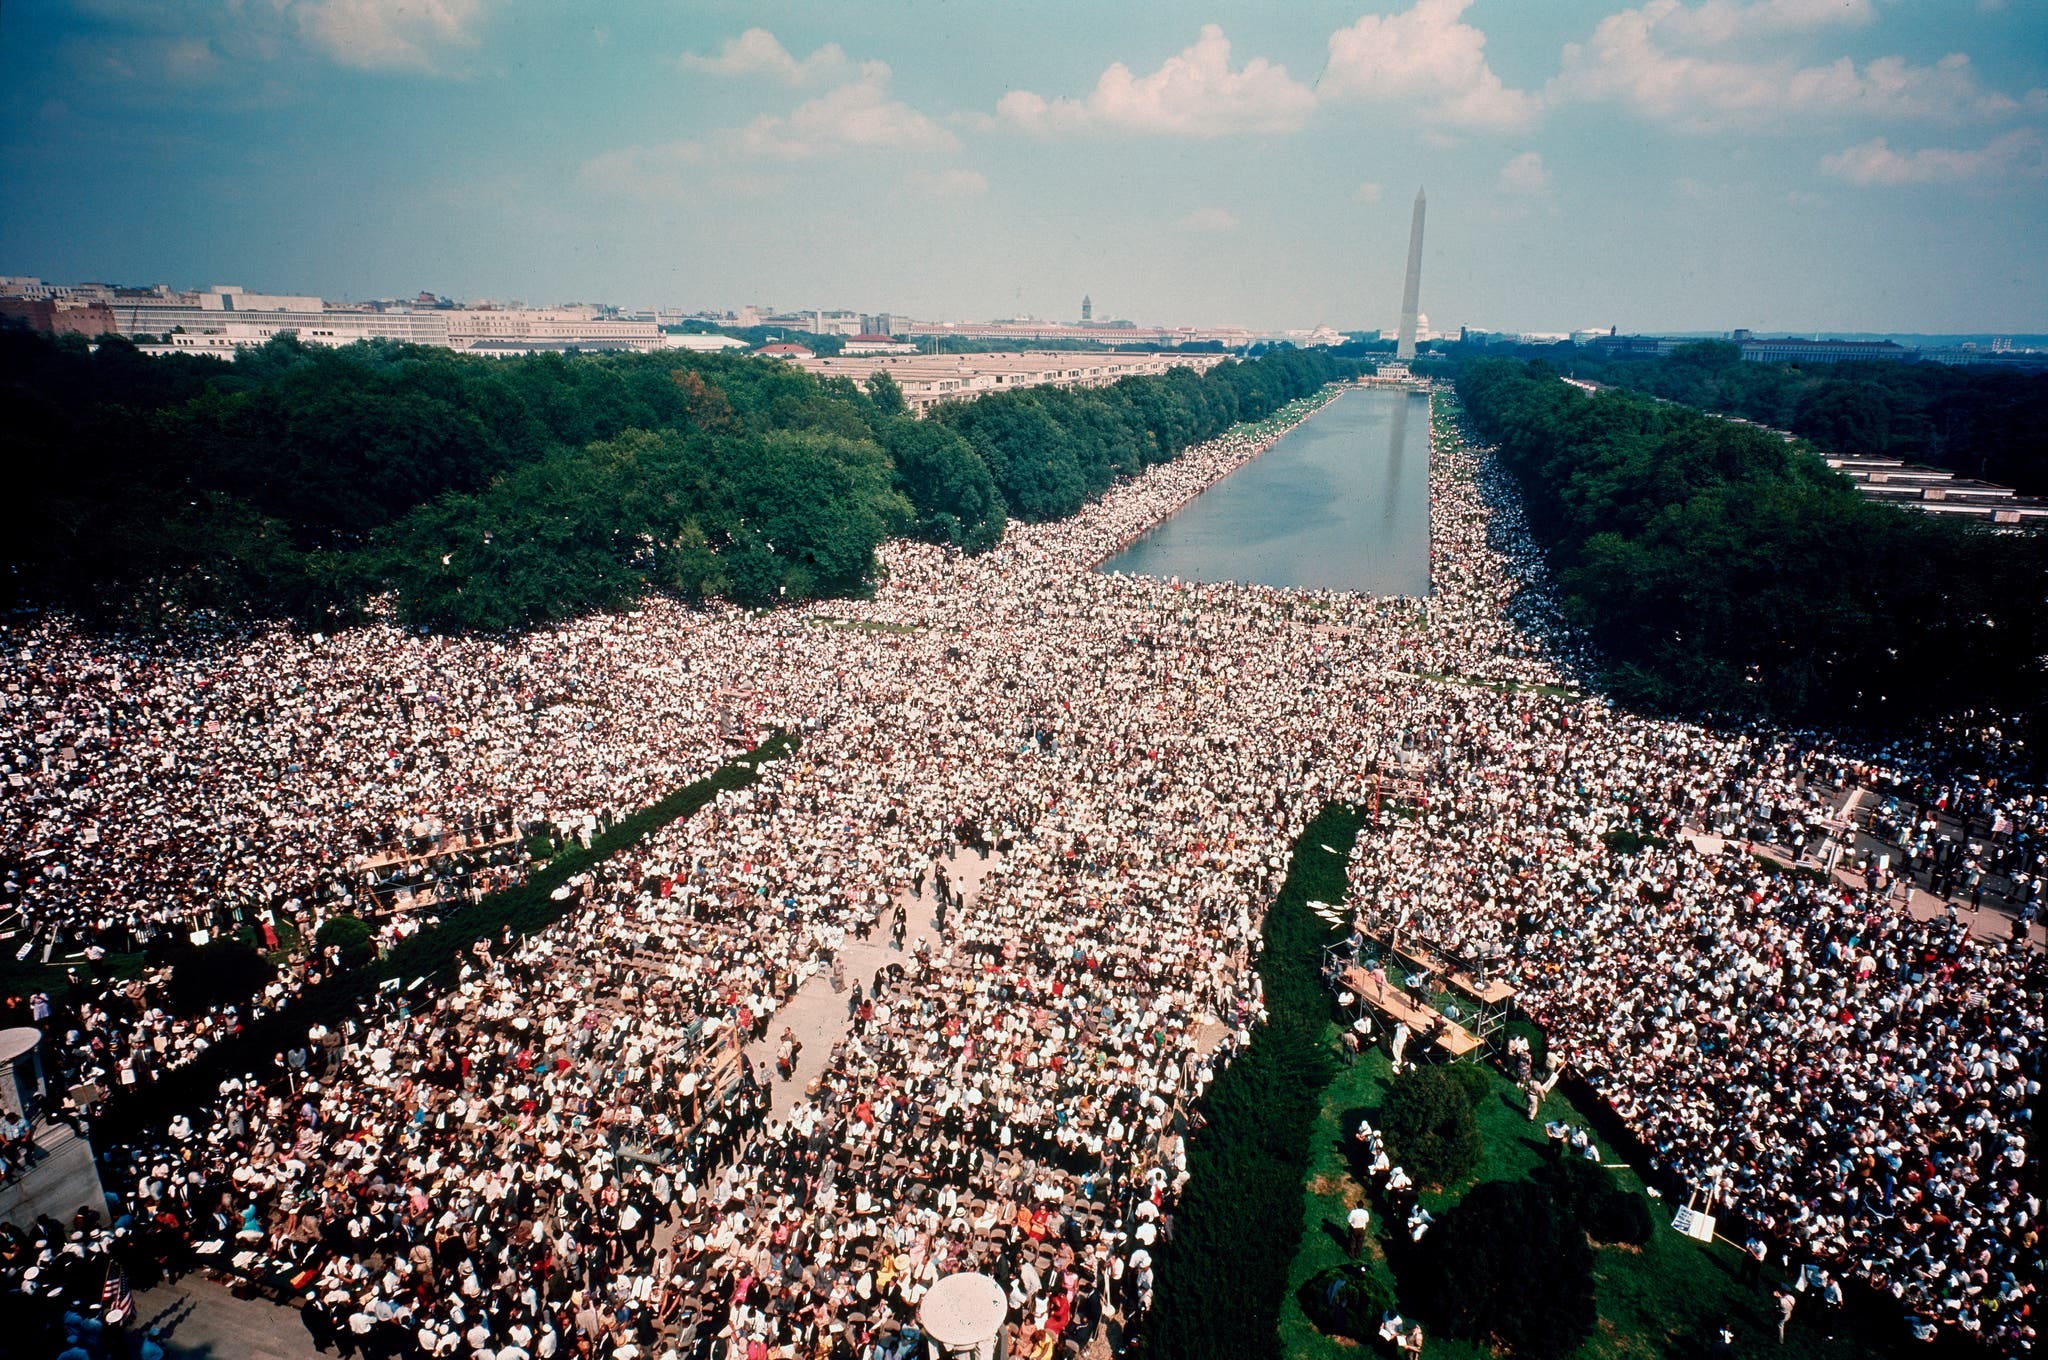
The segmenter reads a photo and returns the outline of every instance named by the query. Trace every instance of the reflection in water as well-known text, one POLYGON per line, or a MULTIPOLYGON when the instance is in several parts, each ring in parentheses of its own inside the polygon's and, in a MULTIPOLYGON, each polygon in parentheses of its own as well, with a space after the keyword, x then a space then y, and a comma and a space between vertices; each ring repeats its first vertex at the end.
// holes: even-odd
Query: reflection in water
POLYGON ((1284 436, 1272 449, 1207 492, 1103 565, 1102 569, 1196 581, 1244 581, 1281 586, 1417 596, 1429 587, 1427 451, 1428 427, 1425 395, 1355 388, 1284 436))
POLYGON ((1383 525, 1392 522, 1397 504, 1394 493, 1399 484, 1403 466, 1410 400, 1397 399, 1393 406, 1390 432, 1387 443, 1386 475, 1383 482, 1381 499, 1383 508, 1381 517, 1383 525))

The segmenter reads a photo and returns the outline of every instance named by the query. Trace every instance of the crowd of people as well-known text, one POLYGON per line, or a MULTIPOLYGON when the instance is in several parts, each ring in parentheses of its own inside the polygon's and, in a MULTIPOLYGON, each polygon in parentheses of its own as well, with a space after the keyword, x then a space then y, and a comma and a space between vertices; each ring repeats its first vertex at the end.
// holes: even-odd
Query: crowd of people
POLYGON ((183 1064, 254 1014, 277 1009, 333 972, 339 951, 314 947, 321 926, 339 914, 362 917, 386 946, 527 873, 533 841, 585 843, 608 823, 713 770, 729 753, 729 729, 761 731, 816 710, 825 683, 802 636, 758 626, 741 611, 715 611, 716 625, 673 602, 655 601, 630 614, 592 617, 519 639, 444 638, 379 625, 332 636, 229 626, 170 640, 114 638, 45 616, 0 629, 8 682, 0 697, 0 737, 11 790, 0 808, 0 918, 16 961, 76 958, 65 1028, 45 1050, 68 1082, 128 1087, 183 1064), (166 1004, 167 969, 114 978, 99 966, 109 955, 142 954, 154 965, 180 946, 235 937, 270 951, 297 940, 297 958, 256 997, 178 1016, 166 1004))
MULTIPOLYGON (((964 1267, 992 1274, 1010 1297, 1013 1352, 1042 1358, 1142 1338, 1157 1254, 1168 1252, 1201 1092, 1259 1025, 1258 930, 1299 832, 1330 798, 1364 799, 1389 770, 1418 783, 1421 806, 1367 830, 1351 865, 1358 906, 1515 976, 1530 1010, 1658 1156, 1800 1249, 1893 1286, 1908 1306, 1992 1335, 2018 1320, 2034 1210, 2013 1185, 2040 1037, 2038 955, 1979 946, 1851 889, 1764 870, 1733 847, 1815 827, 1843 794, 1840 753, 1818 737, 1644 720, 1580 695, 1590 658, 1555 614, 1511 489, 1439 408, 1432 453, 1432 594, 1409 600, 1098 573, 1114 550, 1258 453, 1329 394, 1152 469, 1064 523, 1013 526, 985 556, 892 543, 875 596, 758 615, 661 603, 507 640, 443 639, 376 627, 324 639, 230 631, 178 644, 115 643, 48 618, 6 632, 7 899, 32 947, 124 949, 160 933, 223 932, 369 909, 355 866, 438 826, 484 846, 541 823, 565 832, 652 802, 725 756, 728 705, 803 734, 796 754, 576 878, 556 926, 479 949, 451 985, 401 986, 286 1054, 248 1054, 247 1072, 140 1144, 104 1149, 112 1228, 72 1231, 136 1275, 206 1266, 297 1302, 313 1341, 373 1356, 894 1356, 916 1346, 916 1305, 934 1279, 964 1267), (945 928, 848 993, 844 1031, 798 1037, 830 1057, 796 1090, 751 1052, 898 903, 945 928), (956 854, 989 855, 977 892, 944 901, 939 870, 956 854)), ((233 1017, 170 1015, 142 991, 118 1011, 84 986, 49 1021, 82 1073, 166 1065, 233 1030, 233 1017)), ((333 964, 315 951, 253 1004, 274 1008, 333 964)), ((20 1287, 35 1251, 0 1261, 0 1284, 20 1287)))
MULTIPOLYGON (((2009 938, 1975 939, 1953 913, 1917 920, 1878 876, 1827 873, 1818 853, 1861 787, 1963 819, 1986 818, 2016 864, 2039 852, 2039 792, 1929 762, 1908 776, 1821 734, 1697 725, 1633 715, 1594 698, 1568 703, 1540 690, 1420 685, 1405 701, 1395 763, 1421 793, 1357 846, 1352 863, 1353 906, 1379 931, 1397 930, 1517 985, 1520 1003, 1648 1150, 1651 1163, 1773 1237, 1787 1266, 1827 1267, 1893 1296, 1922 1335, 1953 1326, 2005 1349, 2032 1346, 2039 1207, 2023 1178, 2042 1055, 2044 958, 2022 927, 2009 938)), ((1540 564, 1523 556, 1516 577, 1540 581, 1540 564)))

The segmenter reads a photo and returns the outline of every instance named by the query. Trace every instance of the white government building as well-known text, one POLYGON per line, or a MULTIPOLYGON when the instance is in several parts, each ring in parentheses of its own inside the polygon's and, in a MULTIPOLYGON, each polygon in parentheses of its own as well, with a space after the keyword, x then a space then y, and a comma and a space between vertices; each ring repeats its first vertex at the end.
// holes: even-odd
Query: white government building
POLYGON ((109 300, 118 330, 125 335, 158 337, 140 347, 152 353, 202 353, 229 359, 239 347, 261 345, 281 334, 293 333, 302 344, 335 346, 380 339, 487 354, 504 355, 576 348, 652 351, 668 347, 656 321, 605 318, 592 309, 335 307, 312 295, 253 294, 235 286, 220 285, 196 292, 117 293, 109 300))

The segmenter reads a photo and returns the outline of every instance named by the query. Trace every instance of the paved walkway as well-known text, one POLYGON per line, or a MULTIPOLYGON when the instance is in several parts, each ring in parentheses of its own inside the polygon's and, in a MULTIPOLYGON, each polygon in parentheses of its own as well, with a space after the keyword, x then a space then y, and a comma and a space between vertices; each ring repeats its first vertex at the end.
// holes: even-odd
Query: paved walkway
MULTIPOLYGON (((295 1310, 263 1300, 240 1300, 220 1285, 194 1275, 176 1285, 164 1285, 137 1296, 139 1324, 155 1326, 171 1360, 315 1360, 318 1356, 295 1310)), ((785 1118, 808 1083, 827 1068, 832 1046, 850 1029, 846 993, 834 993, 828 972, 809 979, 771 1019, 768 1037, 747 1050, 759 1073, 772 1076, 775 1050, 785 1026, 793 1030, 803 1045, 793 1082, 775 1081, 775 1114, 785 1118)), ((920 895, 898 894, 906 910, 905 950, 900 953, 889 946, 888 911, 868 942, 850 941, 842 953, 848 990, 858 980, 865 995, 877 970, 892 961, 908 961, 922 940, 938 945, 935 885, 928 881, 920 895)), ((968 850, 945 862, 951 885, 973 903, 989 870, 1001 859, 968 850)), ((657 1230, 656 1247, 665 1246, 674 1226, 666 1223, 657 1230)))
MULTIPOLYGON (((136 1295, 137 1312, 135 1328, 154 1327, 170 1360, 320 1360, 296 1310, 261 1299, 238 1299, 221 1285, 195 1275, 174 1284, 165 1284, 136 1295)), ((6 1343, 0 1340, 0 1354, 7 1351, 6 1343)))
MULTIPOLYGON (((1923 920, 1948 914, 1952 904, 1958 918, 1963 921, 1975 940, 2001 942, 2015 938, 2020 932, 2019 904, 2012 895, 2012 881, 2003 874, 1986 874, 1982 907, 1971 906, 1969 891, 1961 890, 1948 899, 1918 886, 1914 876, 1903 872, 1910 858, 1902 847, 1862 829, 1857 814, 1862 804, 1882 801, 1876 793, 1857 787, 1841 814, 1852 821, 1847 850, 1869 859, 1888 855, 1893 871, 1892 901, 1903 895, 1911 916, 1923 920)), ((1982 819, 1963 820, 1943 811, 1935 816, 1943 833, 1963 843, 1988 839, 1988 822, 1984 831, 1972 831, 1982 819)), ((2034 946, 2048 948, 2048 925, 2038 920, 2027 929, 2026 939, 2034 946)), ((1853 877, 1860 886, 1861 873, 1854 873, 1853 877)), ((1852 871, 1837 869, 1838 876, 1852 871)), ((1931 882, 1932 872, 1924 871, 1931 882)))
MULTIPOLYGON (((1976 941, 2001 942, 2012 940, 2020 929, 2016 913, 1996 900, 1989 900, 1980 908, 1972 907, 1966 893, 1949 900, 1909 884, 1906 878, 1896 876, 1885 900, 1898 905, 1902 900, 1913 919, 1927 920, 1948 914, 1952 909, 1976 941)), ((1811 860, 1801 861, 1795 866, 1782 848, 1755 842, 1741 842, 1750 853, 1786 866, 1821 872, 1825 865, 1811 860)), ((1846 887, 1861 891, 1865 886, 1864 874, 1839 865, 1831 872, 1834 879, 1846 887)), ((1719 836, 1687 831, 1686 836, 1705 853, 1717 854, 1726 842, 1719 836)), ((2026 939, 2033 947, 2048 949, 2048 925, 2038 921, 2028 928, 2026 939)), ((1890 850, 1896 857, 1897 849, 1859 832, 1868 844, 1890 850)))
MULTIPOLYGON (((849 1032, 848 1000, 856 981, 868 996, 875 973, 892 961, 908 965, 921 941, 930 941, 936 954, 941 943, 935 916, 937 902, 934 882, 927 881, 921 894, 900 893, 895 900, 906 908, 905 948, 900 953, 889 945, 889 910, 865 943, 850 937, 841 953, 847 991, 834 992, 829 971, 809 978, 789 1001, 771 1016, 766 1038, 750 1046, 746 1052, 758 1075, 774 1079, 774 1118, 786 1118, 811 1080, 820 1076, 829 1065, 832 1046, 849 1032), (774 1057, 785 1027, 792 1031, 801 1044, 793 1080, 785 1083, 775 1076, 774 1057)), ((965 850, 944 862, 951 886, 973 904, 988 871, 1001 861, 993 852, 985 859, 975 850, 965 850)))

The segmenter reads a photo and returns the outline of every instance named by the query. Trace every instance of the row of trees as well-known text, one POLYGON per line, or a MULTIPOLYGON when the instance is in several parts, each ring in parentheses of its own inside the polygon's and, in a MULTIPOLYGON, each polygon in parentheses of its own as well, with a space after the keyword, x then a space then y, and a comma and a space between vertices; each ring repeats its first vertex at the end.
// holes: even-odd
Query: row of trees
POLYGON ((1199 377, 1185 369, 1091 393, 1018 392, 913 422, 893 381, 821 379, 781 362, 720 355, 554 355, 497 361, 387 343, 324 350, 281 339, 228 365, 195 356, 148 358, 117 337, 98 344, 0 332, 0 380, 13 420, 24 528, 5 545, 5 590, 12 603, 58 603, 90 615, 149 621, 202 611, 343 623, 388 593, 407 621, 443 628, 507 629, 628 602, 649 587, 753 603, 857 592, 872 575, 875 546, 898 533, 978 551, 999 541, 1007 518, 1068 516, 1112 482, 1350 370, 1324 356, 1286 351, 1199 377))
POLYGON ((1354 374, 1356 367, 1318 351, 1285 349, 1246 364, 1222 364, 1203 376, 1182 367, 1162 377, 1128 378, 1101 389, 1025 388, 939 409, 937 422, 963 437, 988 471, 1010 512, 1027 521, 1065 518, 1120 478, 1134 475, 1242 422, 1259 419, 1336 378, 1354 374))
POLYGON ((1866 503, 1819 459, 1767 432, 1624 391, 1590 396, 1562 382, 1545 363, 1487 360, 1464 366, 1457 386, 1474 420, 1521 482, 1532 526, 1548 550, 1568 617, 1590 630, 1609 658, 1609 683, 1619 697, 1669 710, 1755 713, 1828 723, 1995 713, 2037 720, 2048 688, 2048 534, 2005 533, 1866 503))
POLYGON ((1588 376, 1686 404, 1735 415, 1799 435, 1827 451, 1852 455, 1897 457, 2012 486, 2027 494, 2048 494, 2048 451, 2038 433, 2048 426, 2048 374, 2003 372, 1930 363, 1869 362, 1809 367, 1743 362, 1736 344, 1705 342, 1681 348, 1666 358, 1593 364, 1575 358, 1575 367, 1588 376))

